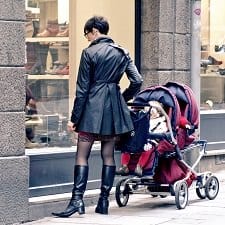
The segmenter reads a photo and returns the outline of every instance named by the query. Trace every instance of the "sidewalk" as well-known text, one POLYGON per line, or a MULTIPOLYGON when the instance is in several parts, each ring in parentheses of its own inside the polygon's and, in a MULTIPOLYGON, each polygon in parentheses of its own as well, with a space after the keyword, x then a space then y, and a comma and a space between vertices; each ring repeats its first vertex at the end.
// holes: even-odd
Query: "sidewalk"
POLYGON ((147 194, 140 194, 130 195, 130 198, 126 207, 120 208, 117 205, 116 201, 111 201, 110 204, 109 215, 101 215, 94 212, 96 206, 86 207, 86 214, 80 216, 76 213, 69 218, 63 218, 49 217, 33 222, 25 223, 25 225, 68 225, 72 224, 81 225, 143 225, 157 225, 161 224, 166 225, 198 225, 210 225, 215 224, 220 225, 224 224, 225 218, 225 171, 220 171, 219 173, 215 173, 220 182, 220 188, 217 197, 213 200, 206 199, 202 200, 197 197, 194 187, 189 188, 189 205, 187 205, 185 209, 179 211, 176 207, 174 195, 163 198, 158 197, 154 198, 147 194))

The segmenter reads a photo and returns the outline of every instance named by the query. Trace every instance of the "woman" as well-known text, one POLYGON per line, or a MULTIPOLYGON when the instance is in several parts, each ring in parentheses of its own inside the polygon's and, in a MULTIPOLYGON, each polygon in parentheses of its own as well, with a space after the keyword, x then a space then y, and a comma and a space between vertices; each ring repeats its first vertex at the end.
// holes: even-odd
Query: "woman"
POLYGON ((84 27, 84 35, 91 44, 82 52, 79 69, 76 87, 76 95, 72 112, 71 120, 68 124, 68 130, 78 132, 78 139, 76 159, 76 164, 74 170, 74 187, 72 191, 72 197, 65 211, 52 214, 59 217, 67 217, 76 212, 83 215, 85 212, 85 208, 83 200, 83 195, 86 187, 88 176, 88 160, 93 143, 97 140, 101 142, 101 156, 103 164, 102 170, 101 191, 97 206, 94 212, 102 214, 108 214, 108 197, 113 184, 115 173, 114 148, 116 136, 132 131, 133 127, 126 101, 130 100, 140 89, 142 82, 142 78, 135 66, 126 50, 115 44, 113 40, 107 36, 109 29, 109 25, 106 19, 100 16, 94 16, 87 21, 84 27), (119 83, 125 71, 130 82, 129 87, 121 95, 119 83))

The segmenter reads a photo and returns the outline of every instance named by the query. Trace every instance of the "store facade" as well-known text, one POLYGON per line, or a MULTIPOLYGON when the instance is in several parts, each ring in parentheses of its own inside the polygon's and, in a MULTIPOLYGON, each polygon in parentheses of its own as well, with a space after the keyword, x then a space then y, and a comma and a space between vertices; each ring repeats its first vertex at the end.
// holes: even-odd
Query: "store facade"
MULTIPOLYGON (((95 14, 105 15, 110 23, 110 36, 117 42, 129 50, 144 78, 143 88, 152 85, 162 84, 172 80, 185 83, 193 87, 202 109, 201 118, 201 138, 210 138, 211 145, 209 149, 212 153, 206 160, 214 163, 216 159, 220 166, 222 159, 215 155, 213 150, 223 150, 223 142, 222 132, 224 87, 222 81, 223 63, 219 64, 224 59, 218 57, 214 51, 218 52, 223 49, 222 24, 217 23, 212 13, 220 10, 218 0, 204 0, 200 1, 184 0, 141 0, 107 0, 75 0, 19 0, 15 1, 5 1, 0 11, 0 23, 3 54, 1 56, 1 102, 0 113, 3 123, 0 141, 2 149, 0 157, 0 172, 2 176, 0 200, 0 223, 12 223, 36 219, 49 214, 52 209, 59 209, 65 202, 66 198, 59 200, 54 199, 44 202, 36 199, 41 196, 60 194, 71 191, 72 185, 72 174, 76 149, 76 135, 67 132, 66 125, 69 119, 75 91, 75 85, 81 50, 89 45, 83 34, 83 25, 88 18, 95 14), (29 88, 36 100, 36 114, 29 105, 24 112, 25 87, 29 88), (193 60, 192 53, 192 46, 199 46, 199 51, 193 60), (199 27, 202 22, 201 35, 194 35, 193 30, 199 27), (217 110, 208 110, 212 101, 217 110), (213 134, 209 133, 208 126, 214 127, 213 134), (213 79, 219 86, 213 84, 212 80, 207 79, 213 79), (213 120, 214 126, 208 122, 213 120), (192 67, 197 61, 197 67, 192 67)), ((89 175, 88 189, 96 189, 99 185, 100 170, 99 159, 99 146, 97 142, 94 147, 90 163, 98 172, 89 175)), ((121 83, 121 88, 125 88, 128 80, 124 79, 121 83)), ((119 153, 116 153, 116 158, 119 163, 119 153)))

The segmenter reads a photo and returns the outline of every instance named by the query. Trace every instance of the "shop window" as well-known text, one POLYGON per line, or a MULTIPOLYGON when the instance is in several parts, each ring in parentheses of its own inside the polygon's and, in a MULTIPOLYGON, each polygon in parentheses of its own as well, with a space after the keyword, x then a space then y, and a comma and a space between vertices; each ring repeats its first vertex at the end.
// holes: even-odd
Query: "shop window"
POLYGON ((218 0, 202 0, 201 3, 201 61, 201 109, 225 109, 224 101, 225 103, 225 26, 224 19, 225 2, 218 0))
MULTIPOLYGON (((26 107, 26 148, 34 148, 38 152, 36 148, 57 147, 69 148, 76 145, 76 134, 67 132, 67 123, 70 117, 75 91, 76 78, 82 49, 88 46, 89 44, 83 34, 83 28, 84 24, 88 18, 94 15, 102 15, 109 19, 110 27, 110 31, 109 35, 118 43, 129 50, 130 54, 134 59, 135 51, 135 0, 125 0, 121 1, 117 0, 39 0, 26 0, 26 63, 25 68, 27 76, 27 86, 32 93, 36 101, 36 109, 32 110, 32 105, 26 107)), ((128 80, 124 79, 121 83, 121 89, 125 88, 128 80)))
POLYGON ((70 76, 69 65, 69 0, 26 0, 26 53, 27 59, 25 67, 27 76, 27 86, 36 100, 36 106, 31 104, 26 107, 26 147, 31 148, 51 146, 72 146, 71 139, 66 130, 66 126, 68 119, 68 113, 69 78, 70 76), (37 107, 33 111, 32 107, 37 107))

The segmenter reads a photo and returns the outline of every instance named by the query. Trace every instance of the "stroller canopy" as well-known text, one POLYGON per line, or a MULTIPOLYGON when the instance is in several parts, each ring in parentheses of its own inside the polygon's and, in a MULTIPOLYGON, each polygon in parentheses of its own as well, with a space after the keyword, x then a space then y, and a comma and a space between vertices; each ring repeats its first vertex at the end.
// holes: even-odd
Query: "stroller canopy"
POLYGON ((149 87, 142 91, 137 94, 133 102, 133 104, 138 106, 139 105, 148 105, 150 100, 151 101, 156 101, 160 102, 163 106, 164 109, 170 118, 171 122, 172 129, 175 130, 179 124, 181 114, 180 113, 180 108, 177 100, 176 97, 171 90, 170 91, 167 87, 161 86, 152 86, 154 87, 149 87))
POLYGON ((169 82, 165 84, 165 87, 169 88, 175 95, 176 96, 180 107, 182 117, 183 116, 185 116, 188 121, 197 128, 199 123, 199 110, 198 105, 193 92, 191 88, 188 86, 187 85, 176 82, 169 82))

